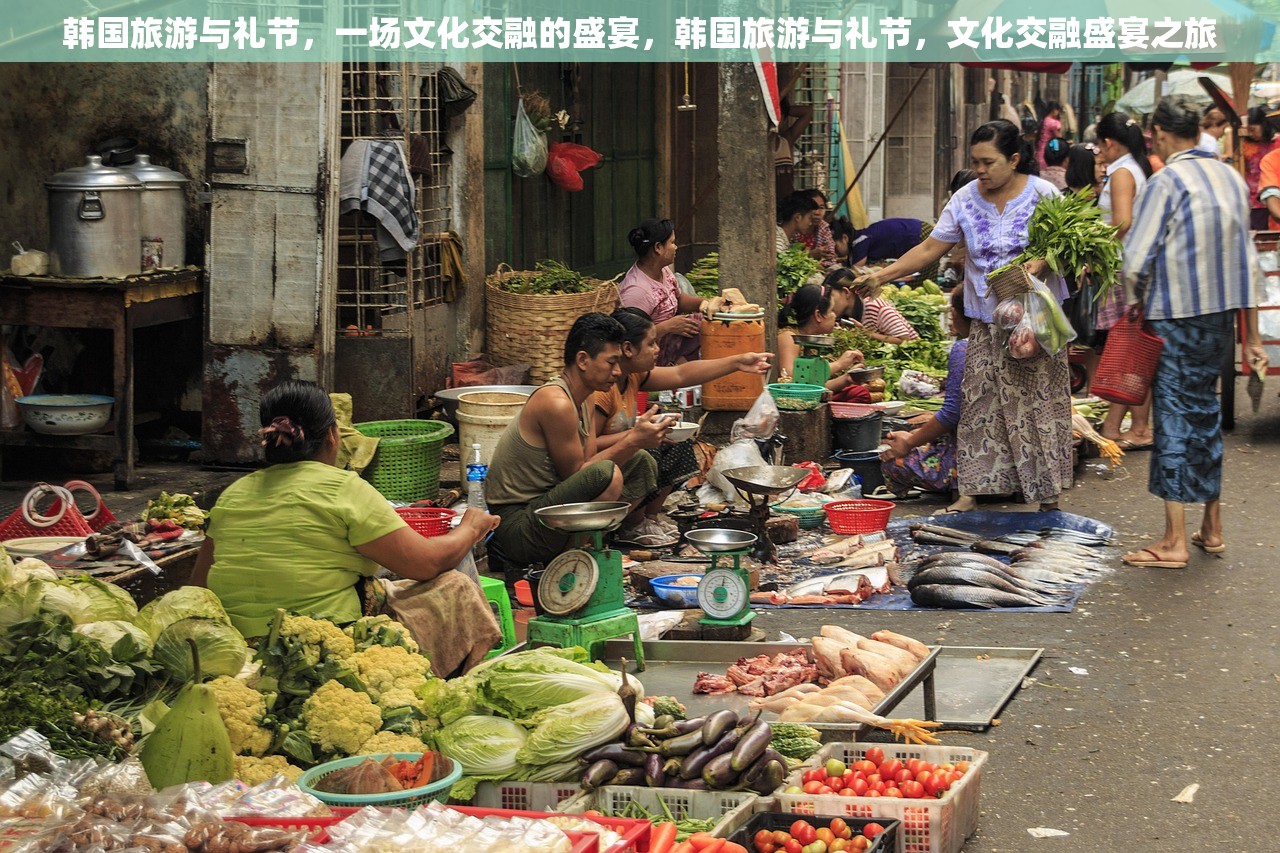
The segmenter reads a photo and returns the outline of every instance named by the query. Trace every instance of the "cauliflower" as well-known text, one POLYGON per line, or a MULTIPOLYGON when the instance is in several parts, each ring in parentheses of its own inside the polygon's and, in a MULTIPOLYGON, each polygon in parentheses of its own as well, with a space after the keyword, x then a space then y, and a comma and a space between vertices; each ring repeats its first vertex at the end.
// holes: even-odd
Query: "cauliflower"
POLYGON ((402 647, 388 647, 375 645, 353 655, 347 661, 358 678, 364 683, 369 694, 379 707, 385 709, 419 705, 416 691, 426 683, 430 673, 430 663, 425 657, 411 653, 402 647))
POLYGON ((229 735, 233 752, 238 755, 261 756, 270 748, 273 736, 271 731, 261 726, 260 722, 266 713, 265 697, 242 681, 229 676, 221 676, 208 683, 214 692, 215 702, 229 735))
POLYGON ((382 715, 368 695, 347 688, 335 681, 328 681, 303 703, 302 720, 311 739, 324 753, 358 754, 360 746, 372 737, 382 727, 382 715))
POLYGON ((262 783, 277 775, 284 775, 290 782, 297 783, 304 770, 288 763, 284 756, 273 755, 261 758, 249 756, 235 756, 234 761, 234 777, 248 786, 254 786, 262 783))
POLYGON ((331 621, 303 616, 285 615, 282 620, 280 631, 281 638, 289 640, 293 643, 301 645, 306 662, 312 666, 320 662, 322 652, 326 652, 329 656, 345 659, 354 653, 354 645, 352 638, 348 636, 331 621))
POLYGON ((388 731, 381 731, 363 743, 359 749, 359 754, 406 753, 422 753, 425 748, 424 742, 420 739, 411 735, 401 734, 388 731))
POLYGON ((400 646, 412 653, 417 653, 420 649, 405 626, 384 614, 375 616, 366 616, 347 626, 344 631, 353 641, 357 650, 362 650, 374 646, 400 646))

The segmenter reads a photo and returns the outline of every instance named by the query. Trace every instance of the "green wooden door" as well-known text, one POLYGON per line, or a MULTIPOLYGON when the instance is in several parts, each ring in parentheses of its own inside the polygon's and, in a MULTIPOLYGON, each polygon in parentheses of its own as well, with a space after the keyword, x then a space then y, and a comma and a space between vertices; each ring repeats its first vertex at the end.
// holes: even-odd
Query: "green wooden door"
POLYGON ((558 188, 545 174, 532 178, 517 177, 510 167, 516 106, 515 85, 511 65, 486 65, 484 82, 486 270, 491 271, 504 262, 516 269, 530 269, 539 258, 555 258, 584 273, 607 278, 626 270, 635 258, 625 236, 642 219, 665 214, 655 209, 659 171, 656 163, 654 65, 611 63, 607 64, 527 64, 519 67, 520 81, 525 92, 539 91, 550 100, 553 114, 563 108, 575 121, 566 131, 554 127, 547 140, 584 144, 604 156, 601 165, 584 173, 584 190, 575 193, 558 188))

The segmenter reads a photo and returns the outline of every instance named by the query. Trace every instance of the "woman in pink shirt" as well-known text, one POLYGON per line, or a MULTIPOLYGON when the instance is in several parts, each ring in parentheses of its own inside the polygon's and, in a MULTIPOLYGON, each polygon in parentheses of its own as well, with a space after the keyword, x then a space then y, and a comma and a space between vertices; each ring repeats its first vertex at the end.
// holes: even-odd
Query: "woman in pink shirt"
POLYGON ((1046 106, 1045 116, 1040 125, 1036 148, 1036 161, 1042 171, 1047 165, 1045 158, 1045 149, 1050 139, 1059 138, 1063 126, 1060 120, 1061 109, 1059 103, 1050 101, 1046 106))
POLYGON ((628 239, 639 258, 620 282, 620 298, 622 306, 641 309, 653 320, 659 337, 658 366, 671 366, 699 358, 701 311, 704 299, 680 292, 672 267, 677 249, 673 223, 669 220, 647 219, 629 233, 628 239))

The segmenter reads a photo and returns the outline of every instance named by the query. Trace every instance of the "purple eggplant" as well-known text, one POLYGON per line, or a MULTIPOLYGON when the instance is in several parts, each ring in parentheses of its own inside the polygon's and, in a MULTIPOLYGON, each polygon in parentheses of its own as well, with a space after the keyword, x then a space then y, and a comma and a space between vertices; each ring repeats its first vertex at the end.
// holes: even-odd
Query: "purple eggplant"
POLYGON ((618 765, 610 760, 604 759, 591 764, 583 773, 581 779, 582 786, 587 789, 592 789, 600 787, 606 784, 618 774, 618 765))
POLYGON ((628 767, 620 770, 606 783, 610 785, 644 785, 646 782, 646 772, 645 768, 628 767))
POLYGON ((762 795, 767 795, 778 789, 785 781, 787 773, 786 764, 770 759, 766 764, 763 771, 753 783, 747 787, 751 790, 762 795))
POLYGON ((742 736, 742 738, 734 749, 731 758, 731 766, 734 771, 741 772, 756 762, 769 746, 772 739, 772 730, 768 723, 757 720, 742 736))
POLYGON ((651 787, 662 787, 666 779, 666 774, 664 770, 664 763, 662 757, 658 753, 653 753, 648 755, 645 765, 645 781, 651 787))
POLYGON ((664 740, 659 747, 661 754, 668 757, 687 755, 702 745, 702 733, 699 729, 686 734, 664 740))
POLYGON ((728 754, 721 754, 708 762, 703 771, 702 778, 709 788, 724 789, 732 787, 737 780, 739 774, 731 766, 732 756, 728 754))
POLYGON ((645 766, 648 754, 637 749, 631 749, 620 743, 610 743, 595 748, 583 755, 581 760, 589 765, 601 760, 610 760, 621 766, 645 766))
POLYGON ((723 709, 708 716, 704 724, 701 728, 703 746, 709 747, 713 745, 728 731, 737 725, 738 717, 734 711, 727 709, 723 709))

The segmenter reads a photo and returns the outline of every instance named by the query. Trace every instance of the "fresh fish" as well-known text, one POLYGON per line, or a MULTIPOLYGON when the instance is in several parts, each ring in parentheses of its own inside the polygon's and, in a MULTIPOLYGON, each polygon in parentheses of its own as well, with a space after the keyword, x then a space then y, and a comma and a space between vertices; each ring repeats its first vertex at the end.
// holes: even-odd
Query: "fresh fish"
POLYGON ((822 594, 830 578, 828 577, 818 577, 798 582, 787 588, 785 592, 788 596, 809 595, 818 595, 822 594))
POLYGON ((1041 598, 994 573, 980 570, 956 567, 938 567, 920 572, 908 583, 908 588, 912 590, 920 586, 929 585, 958 585, 978 587, 1002 591, 1018 595, 1024 595, 1040 603, 1045 603, 1041 598))
POLYGON ((971 547, 974 551, 985 554, 1004 555, 1011 555, 1021 549, 1021 546, 996 540, 983 540, 974 543, 971 547))
POLYGON ((1019 532, 1006 534, 994 538, 997 541, 1025 546, 1029 546, 1042 540, 1041 534, 1030 532, 1019 532))
POLYGON ((951 546, 965 548, 969 547, 975 540, 967 538, 949 536, 925 530, 911 532, 913 540, 919 544, 951 546))
POLYGON ((1054 554, 1033 552, 1029 554, 1013 557, 1013 564, 1033 564, 1051 568, 1058 567, 1072 571, 1092 573, 1099 573, 1105 571, 1108 567, 1105 562, 1063 554, 1054 554))
POLYGON ((913 533, 920 532, 926 532, 953 539, 963 539, 973 542, 980 540, 981 536, 961 529, 924 523, 910 523, 909 528, 913 533))
POLYGON ((1005 564, 991 557, 973 552, 952 552, 928 556, 922 562, 926 565, 974 563, 997 569, 1005 568, 1005 564))
POLYGON ((1087 581, 1085 577, 1081 576, 1064 574, 1053 570, 1029 566, 1019 565, 1010 568, 1010 573, 1036 583, 1055 586, 1077 585, 1087 581))
POLYGON ((910 592, 914 602, 925 606, 947 608, 977 608, 992 609, 1002 607, 1034 607, 1042 605, 1024 596, 995 589, 978 587, 936 584, 927 584, 918 586, 910 592))
POLYGON ((1071 529, 1054 527, 1049 527, 1041 529, 1042 536, 1048 539, 1065 541, 1077 544, 1099 547, 1110 544, 1110 540, 1099 535, 1071 529))

